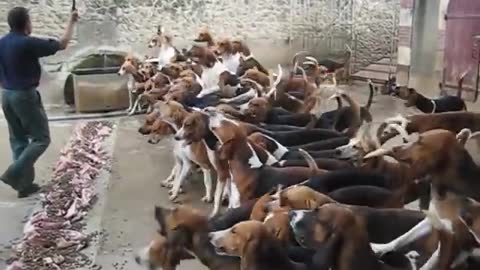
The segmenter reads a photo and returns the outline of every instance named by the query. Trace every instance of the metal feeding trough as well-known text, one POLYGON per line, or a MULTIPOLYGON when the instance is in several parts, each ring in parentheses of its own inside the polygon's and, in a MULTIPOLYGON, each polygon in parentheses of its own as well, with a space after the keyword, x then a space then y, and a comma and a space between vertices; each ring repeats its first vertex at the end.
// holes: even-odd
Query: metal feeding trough
POLYGON ((99 51, 90 54, 80 60, 70 71, 64 86, 64 95, 66 103, 74 107, 77 113, 100 112, 104 112, 127 109, 129 106, 129 97, 127 84, 128 76, 119 76, 117 73, 124 60, 125 54, 123 53, 108 51, 99 51))

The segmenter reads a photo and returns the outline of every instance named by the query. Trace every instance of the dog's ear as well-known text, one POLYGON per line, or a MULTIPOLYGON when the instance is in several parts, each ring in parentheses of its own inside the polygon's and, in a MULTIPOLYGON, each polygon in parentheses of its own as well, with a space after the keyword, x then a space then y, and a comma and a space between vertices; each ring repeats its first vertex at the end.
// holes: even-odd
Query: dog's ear
POLYGON ((213 52, 208 51, 207 53, 206 51, 204 58, 205 56, 205 65, 210 68, 214 66, 217 60, 217 59, 213 52))
POLYGON ((155 218, 159 226, 158 233, 163 236, 167 236, 166 219, 165 220, 166 215, 167 209, 166 209, 162 207, 155 206, 154 213, 155 218))
POLYGON ((167 246, 171 248, 179 247, 183 247, 187 245, 188 243, 188 238, 189 232, 188 234, 188 229, 182 226, 178 226, 174 231, 169 232, 167 239, 167 246))
MULTIPOLYGON (((257 254, 257 252, 256 248, 261 242, 259 238, 257 237, 253 237, 253 235, 249 234, 247 235, 244 236, 246 237, 242 240, 244 241, 242 246, 240 246, 240 250, 242 257, 248 257, 257 254), (255 252, 255 254, 251 253, 255 252)), ((244 261, 246 262, 241 264, 241 270, 248 270, 255 269, 254 265, 250 265, 251 262, 247 262, 250 260, 246 260, 244 261)))
POLYGON ((335 262, 335 254, 338 254, 338 250, 341 244, 341 235, 339 234, 333 233, 324 244, 318 246, 314 255, 312 259, 313 264, 320 269, 329 269, 335 262))
POLYGON ((232 139, 228 141, 220 145, 220 146, 217 151, 218 151, 219 158, 222 160, 229 160, 233 157, 234 141, 233 139, 232 139))
POLYGON ((305 204, 306 209, 317 209, 319 206, 317 201, 311 198, 306 198, 304 202, 305 204))
MULTIPOLYGON (((179 109, 174 109, 176 110, 172 112, 172 118, 176 120, 176 121, 180 121, 180 120, 182 117, 182 111, 179 109)), ((173 95, 173 101, 178 102, 179 102, 178 99, 177 95, 173 95)), ((172 101, 172 99, 168 100, 171 101, 172 101)))

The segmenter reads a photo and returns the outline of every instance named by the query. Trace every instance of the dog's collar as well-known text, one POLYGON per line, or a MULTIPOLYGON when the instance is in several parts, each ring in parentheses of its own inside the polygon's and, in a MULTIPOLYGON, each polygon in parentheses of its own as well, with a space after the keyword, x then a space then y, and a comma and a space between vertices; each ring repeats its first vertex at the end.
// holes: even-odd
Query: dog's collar
POLYGON ((433 107, 433 109, 431 113, 435 113, 436 112, 436 108, 437 106, 434 100, 433 99, 431 100, 433 107))

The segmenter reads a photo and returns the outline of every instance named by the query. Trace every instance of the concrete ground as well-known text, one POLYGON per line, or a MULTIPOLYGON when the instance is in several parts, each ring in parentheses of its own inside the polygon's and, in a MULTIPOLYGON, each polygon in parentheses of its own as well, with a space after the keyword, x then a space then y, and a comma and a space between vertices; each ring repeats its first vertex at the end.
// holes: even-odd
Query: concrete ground
MULTIPOLYGON (((9 252, 12 242, 22 236, 23 230, 22 222, 28 217, 32 208, 38 200, 38 196, 25 199, 18 199, 15 192, 8 186, 1 182, 0 183, 0 269, 4 269, 5 265, 5 261, 9 256, 9 252)), ((46 153, 40 159, 36 165, 37 183, 42 184, 49 180, 53 166, 57 161, 60 151, 68 141, 74 123, 56 123, 51 125, 51 130, 52 142, 46 153)), ((6 123, 0 115, 0 146, 0 152, 4 153, 0 157, 0 171, 2 172, 11 164, 11 154, 8 137, 8 128, 6 123)))
MULTIPOLYGON (((106 197, 106 201, 101 220, 102 228, 105 233, 100 243, 96 263, 105 270, 142 269, 134 263, 133 258, 135 251, 147 244, 155 233, 157 226, 153 217, 153 210, 155 205, 169 205, 167 190, 160 186, 160 182, 168 176, 173 165, 171 150, 169 141, 163 141, 159 144, 154 146, 147 143, 146 138, 140 135, 137 130, 143 120, 142 116, 125 118, 117 118, 112 120, 117 124, 117 128, 113 156, 112 172, 106 197)), ((11 242, 22 236, 22 225, 25 217, 29 215, 34 204, 38 202, 38 198, 18 200, 8 186, 0 184, 0 269, 4 269, 7 257, 8 259, 11 242)), ((67 143, 75 122, 51 122, 52 144, 37 164, 38 179, 40 183, 48 180, 61 148, 67 143)), ((413 112, 404 108, 403 102, 386 96, 375 96, 371 111, 376 121, 395 115, 399 112, 413 112)), ((208 212, 209 206, 200 201, 204 191, 202 181, 192 178, 186 188, 187 194, 180 196, 184 202, 203 209, 208 212)), ((0 158, 0 170, 4 170, 10 163, 10 155, 7 126, 0 113, 0 139, 0 151, 4 153, 0 158)), ((365 104, 367 97, 365 84, 347 89, 361 104, 365 104)), ((206 269, 197 260, 183 262, 179 270, 187 270, 206 269)), ((478 159, 478 150, 474 144, 470 143, 467 146, 478 159)), ((478 112, 478 105, 469 104, 469 110, 478 112)))

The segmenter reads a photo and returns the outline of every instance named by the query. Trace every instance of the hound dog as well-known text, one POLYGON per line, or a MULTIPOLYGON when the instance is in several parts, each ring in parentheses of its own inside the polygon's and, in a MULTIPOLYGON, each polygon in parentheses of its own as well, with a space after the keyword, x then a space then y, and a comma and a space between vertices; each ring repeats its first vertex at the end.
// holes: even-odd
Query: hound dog
MULTIPOLYGON (((270 77, 266 74, 261 71, 258 68, 254 67, 256 68, 251 68, 243 72, 241 72, 241 75, 238 75, 239 72, 237 72, 237 76, 241 76, 242 79, 249 79, 254 81, 261 85, 262 87, 266 88, 270 86, 271 82, 270 77)), ((245 61, 241 59, 239 69, 243 69, 243 65, 247 65, 241 61, 245 61)))
POLYGON ((159 28, 156 35, 151 40, 149 44, 149 48, 159 47, 158 57, 156 58, 149 59, 146 61, 153 62, 157 62, 157 69, 161 71, 162 67, 177 60, 177 56, 181 54, 172 44, 173 40, 172 36, 167 34, 164 28, 160 27, 159 28))
MULTIPOLYGON (((425 218, 425 214, 421 211, 409 210, 405 209, 381 208, 395 202, 393 198, 391 200, 386 198, 381 194, 371 194, 371 198, 361 197, 357 197, 354 205, 341 204, 349 208, 356 213, 362 218, 367 227, 367 231, 371 242, 376 243, 387 243, 404 234, 415 226, 425 218), (366 207, 362 205, 375 204, 376 208, 366 207)), ((274 201, 269 205, 278 205, 285 208, 301 210, 313 210, 326 204, 335 203, 340 203, 329 196, 333 193, 320 193, 307 186, 299 185, 290 188, 286 188, 274 196, 274 201)), ((423 247, 424 243, 420 241, 416 245, 423 247)), ((352 201, 352 198, 342 198, 338 197, 339 200, 346 199, 352 201)), ((434 247, 431 251, 433 253, 434 247)))
POLYGON ((238 205, 242 202, 261 196, 272 188, 279 184, 287 186, 306 180, 310 175, 323 172, 317 168, 314 162, 310 163, 311 168, 299 167, 277 168, 268 166, 264 166, 248 140, 245 133, 236 123, 217 112, 211 112, 209 123, 209 128, 218 139, 221 145, 219 149, 219 154, 221 158, 229 161, 233 184, 232 196, 236 194, 234 198, 235 202, 234 206, 238 205))
POLYGON ((127 55, 124 62, 120 68, 118 72, 118 76, 128 75, 127 87, 129 91, 129 107, 127 110, 128 114, 130 115, 140 110, 140 106, 139 102, 140 102, 141 95, 145 90, 145 83, 147 79, 139 70, 139 63, 133 55, 127 55))
POLYGON ((201 112, 194 112, 185 118, 181 127, 177 132, 175 136, 176 140, 184 140, 187 144, 196 143, 203 143, 207 152, 208 158, 217 173, 217 177, 214 200, 214 207, 212 211, 212 215, 216 215, 220 209, 221 199, 226 184, 229 180, 230 176, 228 162, 220 159, 216 150, 217 143, 217 139, 211 132, 208 127, 209 124, 208 115, 201 112))
POLYGON ((236 73, 239 67, 240 63, 241 54, 238 52, 234 51, 233 43, 227 38, 226 38, 219 41, 216 49, 218 54, 221 58, 222 62, 230 73, 236 73))
POLYGON ((194 40, 196 42, 201 42, 206 43, 208 48, 212 50, 215 50, 217 45, 217 43, 215 42, 211 33, 207 28, 204 28, 200 30, 197 36, 194 40))
POLYGON ((439 98, 433 99, 428 98, 421 94, 413 88, 405 87, 401 87, 397 86, 396 91, 400 98, 406 100, 405 107, 415 107, 424 113, 438 113, 456 111, 466 111, 467 109, 466 105, 463 99, 459 97, 453 96, 444 96, 439 98))
MULTIPOLYGON (((167 239, 168 246, 166 247, 167 255, 167 260, 173 260, 168 257, 178 258, 185 251, 195 256, 204 265, 210 269, 217 270, 240 270, 240 260, 234 257, 218 255, 209 241, 208 233, 212 231, 223 230, 249 218, 255 201, 246 202, 242 207, 227 210, 225 213, 210 219, 201 211, 185 206, 181 206, 174 208, 169 208, 155 207, 155 218, 159 226, 159 233, 167 239)), ((149 249, 158 242, 154 241, 143 250, 149 249)), ((150 261, 152 260, 150 255, 150 261)))
MULTIPOLYGON (((410 232, 389 244, 379 247, 378 250, 385 251, 402 245, 435 228, 440 228, 441 231, 448 232, 445 236, 446 240, 442 242, 427 264, 429 266, 439 264, 441 269, 448 269, 454 261, 462 252, 469 254, 473 252, 471 242, 467 238, 473 238, 473 246, 478 245, 476 240, 478 232, 472 231, 468 223, 463 220, 462 212, 464 212, 465 206, 478 205, 471 200, 480 200, 480 186, 476 180, 480 174, 480 167, 474 163, 472 158, 454 133, 446 130, 431 130, 421 134, 418 138, 410 141, 406 144, 389 149, 381 149, 366 156, 367 158, 376 156, 380 154, 386 154, 413 165, 419 173, 430 176, 432 183, 432 199, 430 207, 431 215, 410 232), (439 261, 439 253, 443 255, 439 261), (462 244, 458 246, 459 240, 462 244), (465 198, 473 198, 465 200, 465 198), (457 226, 459 222, 461 226, 457 226)), ((463 260, 468 256, 462 256, 463 260)))
POLYGON ((462 129, 467 128, 474 132, 480 131, 480 114, 471 112, 444 112, 446 113, 426 114, 417 114, 405 117, 400 115, 385 119, 381 131, 384 131, 379 135, 380 143, 384 143, 390 139, 398 135, 399 133, 392 129, 390 125, 393 124, 399 124, 409 134, 418 132, 421 133, 435 129, 444 129, 456 133, 460 132, 462 129))
POLYGON ((264 78, 269 78, 270 74, 270 73, 255 57, 251 54, 247 56, 241 55, 239 65, 236 72, 237 76, 245 76, 248 72, 250 70, 256 70, 261 73, 257 76, 260 77, 260 75, 264 81, 266 79, 264 78))
MULTIPOLYGON (((266 135, 259 132, 250 134, 248 138, 264 149, 273 154, 273 155, 279 162, 281 166, 295 166, 290 164, 298 164, 297 166, 308 166, 308 164, 303 160, 303 156, 295 150, 291 150, 277 142, 276 140, 266 135)), ((332 170, 350 167, 352 166, 348 162, 325 158, 323 159, 315 159, 317 166, 323 168, 327 170, 332 170)), ((307 151, 311 154, 313 152, 307 151)))
MULTIPOLYGON (((381 155, 365 159, 364 156, 380 148, 380 143, 376 136, 372 135, 373 128, 373 124, 366 124, 361 127, 354 138, 352 138, 348 144, 337 148, 339 152, 337 158, 351 160, 360 168, 365 171, 379 173, 385 176, 389 183, 389 188, 399 191, 404 189, 405 195, 405 203, 412 202, 420 197, 422 209, 428 206, 428 201, 424 194, 429 192, 429 185, 424 181, 420 181, 421 176, 417 173, 415 169, 408 164, 397 160, 392 160, 381 155)), ((397 125, 391 125, 395 128, 402 129, 397 125)), ((379 128, 376 132, 381 132, 379 128)), ((468 134, 462 134, 463 137, 468 134)))
POLYGON ((314 210, 296 210, 289 213, 290 223, 298 242, 303 246, 307 248, 320 250, 315 254, 317 262, 321 262, 322 268, 316 269, 336 269, 340 270, 357 269, 416 269, 415 260, 405 257, 401 264, 396 266, 388 265, 388 261, 382 261, 376 257, 369 245, 369 236, 365 227, 361 219, 350 209, 344 206, 336 204, 326 204, 314 210))
MULTIPOLYGON (((174 175, 173 183, 170 183, 171 179, 168 178, 162 183, 167 186, 172 186, 169 199, 173 201, 177 199, 181 187, 186 178, 191 170, 194 163, 200 166, 204 175, 205 195, 202 200, 206 202, 211 202, 213 198, 212 193, 212 185, 211 172, 214 168, 210 162, 204 142, 190 142, 177 138, 174 145, 174 150, 175 164, 170 175, 174 175)), ((181 129, 183 122, 188 116, 189 114, 182 105, 174 101, 159 101, 154 106, 155 111, 158 113, 160 119, 168 123, 177 132, 181 129)))
POLYGON ((284 269, 287 270, 307 270, 305 265, 291 261, 288 257, 286 250, 278 239, 269 231, 264 223, 253 220, 241 222, 225 230, 213 232, 209 233, 210 240, 217 253, 241 258, 241 269, 264 270, 284 269))
POLYGON ((152 239, 150 244, 146 247, 140 250, 135 256, 135 260, 138 265, 143 266, 147 269, 155 269, 174 270, 179 266, 181 261, 186 260, 195 259, 186 249, 179 249, 172 251, 170 247, 166 237, 159 234, 152 239))
MULTIPOLYGON (((142 126, 139 130, 139 132, 143 135, 148 135, 148 143, 153 144, 157 144, 162 140, 165 138, 172 137, 175 133, 174 129, 166 122, 165 122, 160 119, 156 119, 150 126, 146 125, 142 126)), ((168 177, 173 179, 174 175, 170 175, 172 176, 168 177)))
POLYGON ((218 61, 214 53, 205 47, 193 46, 188 53, 188 56, 202 67, 201 81, 203 82, 202 91, 197 96, 198 99, 216 93, 220 93, 221 96, 229 98, 235 96, 239 82, 239 78, 234 74, 232 74, 222 62, 218 61))

